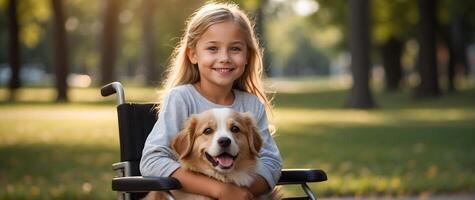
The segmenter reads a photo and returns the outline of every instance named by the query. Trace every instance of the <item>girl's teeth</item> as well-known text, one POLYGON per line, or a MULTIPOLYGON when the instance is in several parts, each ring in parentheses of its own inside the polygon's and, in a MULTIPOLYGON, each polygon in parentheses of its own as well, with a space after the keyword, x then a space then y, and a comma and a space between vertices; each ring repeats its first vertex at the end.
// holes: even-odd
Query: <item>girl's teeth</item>
POLYGON ((225 68, 220 68, 216 69, 217 71, 222 72, 227 72, 231 71, 231 69, 225 68))

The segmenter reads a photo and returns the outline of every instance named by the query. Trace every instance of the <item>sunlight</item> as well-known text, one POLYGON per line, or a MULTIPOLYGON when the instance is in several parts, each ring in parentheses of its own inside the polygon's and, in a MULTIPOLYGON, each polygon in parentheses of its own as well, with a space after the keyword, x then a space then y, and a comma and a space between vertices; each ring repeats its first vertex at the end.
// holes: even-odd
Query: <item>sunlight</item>
POLYGON ((92 82, 92 80, 90 76, 89 75, 81 74, 70 74, 68 77, 68 85, 74 87, 86 88, 90 86, 92 82))
POLYGON ((15 107, 2 109, 2 115, 0 115, 0 145, 7 145, 7 146, 24 144, 53 144, 84 145, 99 144, 102 146, 111 146, 115 147, 118 143, 118 128, 116 122, 116 110, 112 107, 97 107, 79 106, 62 105, 64 106, 58 106, 53 109, 48 107, 34 106, 15 107), (28 113, 27 117, 24 113, 28 113), (25 119, 28 123, 24 123, 25 119), (61 122, 59 126, 57 122, 61 122))
POLYGON ((403 118, 407 120, 420 121, 434 122, 441 121, 457 121, 467 119, 469 119, 474 116, 474 114, 468 111, 457 109, 421 109, 403 109, 405 110, 401 110, 399 115, 404 117, 403 118))
POLYGON ((289 78, 269 78, 264 81, 264 85, 267 91, 279 93, 288 93, 292 94, 310 92, 321 91, 325 91, 344 90, 351 86, 349 82, 345 80, 341 77, 336 77, 328 78, 318 77, 302 78, 297 81, 293 79, 289 78))
POLYGON ((322 110, 318 111, 312 110, 286 109, 276 109, 276 121, 278 126, 293 126, 296 124, 310 125, 321 124, 336 124, 340 125, 349 124, 359 124, 369 126, 405 124, 405 123, 419 121, 419 122, 458 121, 475 117, 471 112, 457 109, 405 109, 380 112, 382 111, 350 110, 322 110))
POLYGON ((297 1, 293 2, 293 9, 297 15, 302 16, 307 16, 311 15, 319 10, 319 5, 316 1, 310 0, 295 0, 297 1))
POLYGON ((70 17, 66 20, 65 27, 67 31, 73 31, 77 29, 79 25, 79 21, 78 18, 74 17, 70 17))
POLYGON ((303 124, 339 124, 341 125, 349 123, 354 124, 377 125, 386 124, 391 123, 392 119, 388 116, 386 116, 381 113, 372 112, 361 110, 323 110, 319 111, 309 110, 283 109, 277 109, 276 115, 277 124, 280 126, 288 124, 288 125, 303 124))

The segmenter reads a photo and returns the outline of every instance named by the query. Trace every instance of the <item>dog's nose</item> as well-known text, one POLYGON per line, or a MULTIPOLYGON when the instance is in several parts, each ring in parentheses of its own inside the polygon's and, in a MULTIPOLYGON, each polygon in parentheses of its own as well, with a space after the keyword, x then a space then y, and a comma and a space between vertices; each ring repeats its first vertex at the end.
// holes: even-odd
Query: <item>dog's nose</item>
POLYGON ((226 137, 222 137, 218 139, 218 142, 219 146, 224 148, 229 146, 231 142, 232 141, 228 138, 226 137))

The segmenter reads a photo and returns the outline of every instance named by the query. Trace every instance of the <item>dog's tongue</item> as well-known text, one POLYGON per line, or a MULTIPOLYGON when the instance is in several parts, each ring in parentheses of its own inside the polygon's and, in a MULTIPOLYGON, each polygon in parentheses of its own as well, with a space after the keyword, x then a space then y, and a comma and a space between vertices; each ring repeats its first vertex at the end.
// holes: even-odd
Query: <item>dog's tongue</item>
POLYGON ((216 160, 218 161, 220 165, 224 167, 228 167, 232 166, 234 160, 233 159, 230 155, 224 154, 219 156, 218 156, 216 160))

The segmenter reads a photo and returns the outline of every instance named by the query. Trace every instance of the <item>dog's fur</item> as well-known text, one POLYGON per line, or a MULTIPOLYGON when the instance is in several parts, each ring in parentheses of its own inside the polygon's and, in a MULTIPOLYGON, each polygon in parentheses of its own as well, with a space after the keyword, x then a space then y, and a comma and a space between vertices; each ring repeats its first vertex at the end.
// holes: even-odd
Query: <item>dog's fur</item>
MULTIPOLYGON (((246 187, 251 185, 256 176, 256 166, 259 161, 258 157, 259 151, 262 145, 262 140, 254 119, 250 113, 240 113, 227 108, 212 109, 193 116, 187 121, 183 130, 179 132, 172 142, 172 148, 177 152, 180 157, 181 166, 185 169, 206 175, 220 181, 246 187)), ((178 199, 208 200, 212 198, 194 194, 187 193, 180 191, 173 191, 174 196, 178 199)), ((280 199, 280 195, 276 189, 270 194, 261 196, 255 199, 280 199)))

